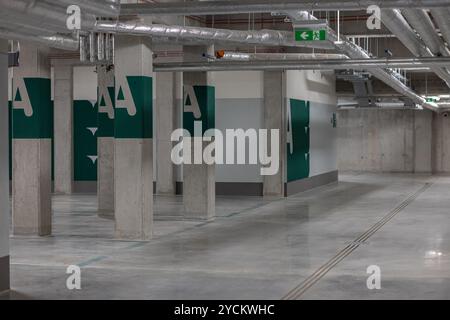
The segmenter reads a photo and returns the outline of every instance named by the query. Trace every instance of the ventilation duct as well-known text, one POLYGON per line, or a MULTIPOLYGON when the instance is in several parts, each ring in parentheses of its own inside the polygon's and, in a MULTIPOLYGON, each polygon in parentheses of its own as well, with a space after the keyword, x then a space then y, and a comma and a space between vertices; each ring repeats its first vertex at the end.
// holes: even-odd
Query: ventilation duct
POLYGON ((4 38, 7 35, 13 39, 27 40, 37 42, 61 49, 74 50, 72 39, 63 35, 71 35, 73 31, 67 29, 67 7, 74 4, 80 8, 81 18, 81 29, 89 31, 94 27, 96 20, 96 16, 101 17, 112 17, 117 18, 120 11, 120 0, 45 0, 41 1, 29 0, 0 0, 0 27, 4 27, 3 34, 4 38))
MULTIPOLYGON (((426 102, 426 100, 417 94, 396 77, 394 72, 390 69, 377 68, 370 70, 371 74, 401 94, 411 99, 415 103, 430 109, 436 111, 436 107, 426 102)), ((369 54, 360 47, 349 41, 343 36, 339 37, 340 41, 338 43, 338 35, 332 29, 328 29, 328 39, 336 45, 336 49, 354 59, 366 59, 370 58, 369 54)), ((315 17, 305 12, 304 15, 309 19, 314 19, 315 17)))
POLYGON ((431 13, 437 25, 440 30, 445 41, 450 45, 450 18, 449 20, 450 14, 450 9, 446 8, 442 8, 438 9, 431 9, 431 13))
POLYGON ((105 64, 109 65, 114 63, 114 35, 110 34, 100 33, 91 33, 88 35, 80 35, 80 44, 79 48, 80 52, 80 62, 89 62, 97 64, 105 64))
MULTIPOLYGON (((371 74, 382 68, 408 68, 420 66, 441 66, 450 64, 450 58, 434 57, 432 58, 403 58, 391 59, 381 58, 371 59, 367 58, 343 59, 338 59, 278 60, 227 60, 219 59, 211 61, 190 62, 168 63, 154 63, 154 70, 158 72, 167 72, 208 71, 228 71, 251 70, 343 70, 347 69, 358 70, 370 70, 371 74)), ((394 77, 394 73, 389 73, 394 77)))
POLYGON ((284 0, 279 2, 271 0, 252 0, 240 1, 236 0, 226 1, 188 1, 184 2, 179 0, 179 2, 169 3, 153 3, 121 4, 121 14, 126 15, 211 15, 229 14, 250 13, 264 13, 280 11, 290 11, 313 10, 317 11, 324 10, 334 11, 339 10, 365 10, 371 5, 376 5, 381 8, 427 8, 446 7, 450 6, 449 0, 357 0, 341 0, 337 1, 333 0, 324 1, 310 0, 284 0))
POLYGON ((78 50, 79 44, 78 39, 74 39, 74 38, 63 35, 40 36, 32 35, 28 35, 20 33, 17 33, 12 30, 5 29, 0 27, 0 37, 5 39, 9 39, 20 40, 28 41, 47 46, 54 48, 65 50, 76 51, 78 50))
POLYGON ((308 60, 324 60, 326 59, 331 60, 348 59, 347 55, 339 54, 325 54, 315 53, 311 54, 305 53, 247 53, 228 51, 217 51, 216 54, 216 58, 224 60, 235 61, 243 61, 264 60, 271 61, 269 60, 282 61, 288 60, 289 61, 301 60, 299 61, 308 60))
MULTIPOLYGON (((433 53, 427 48, 423 42, 417 35, 405 19, 399 10, 389 10, 382 10, 381 19, 383 23, 416 57, 434 57, 433 53)), ((432 71, 437 74, 440 78, 446 82, 447 86, 450 86, 450 75, 445 68, 439 67, 431 67, 432 71)))
POLYGON ((437 33, 437 32, 430 17, 426 11, 421 9, 405 9, 401 11, 401 12, 408 22, 416 31, 420 36, 425 44, 431 51, 435 55, 439 55, 448 56, 449 52, 445 45, 437 33))
POLYGON ((307 47, 323 49, 333 49, 333 45, 328 42, 296 42, 292 32, 269 30, 251 31, 207 28, 199 27, 174 26, 154 24, 150 24, 139 21, 98 21, 95 26, 94 30, 98 32, 123 34, 140 36, 161 37, 177 40, 185 39, 190 40, 206 40, 210 43, 242 43, 254 45, 278 46, 301 47, 307 47))

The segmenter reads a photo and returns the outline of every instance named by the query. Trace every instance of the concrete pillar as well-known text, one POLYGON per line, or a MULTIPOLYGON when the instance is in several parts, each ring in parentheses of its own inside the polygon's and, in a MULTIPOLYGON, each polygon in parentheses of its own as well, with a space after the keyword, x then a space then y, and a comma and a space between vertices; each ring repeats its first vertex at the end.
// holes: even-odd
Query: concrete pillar
MULTIPOLYGON (((215 87, 208 85, 208 74, 205 72, 185 72, 183 75, 184 95, 183 104, 183 127, 190 132, 191 140, 191 155, 194 155, 194 122, 201 122, 203 134, 206 130, 215 128, 215 87)), ((215 218, 215 165, 211 165, 205 164, 202 160, 202 164, 183 164, 183 197, 185 213, 185 218, 190 219, 207 220, 211 220, 215 218)), ((184 47, 184 53, 187 59, 193 56, 201 57, 202 53, 209 51, 210 55, 213 48, 197 47, 184 47)))
POLYGON ((58 194, 71 194, 73 190, 73 99, 73 68, 72 64, 64 60, 53 60, 54 72, 54 192, 58 194))
POLYGON ((175 73, 166 73, 162 72, 157 74, 156 81, 156 103, 155 107, 156 145, 156 194, 175 194, 175 187, 174 166, 171 159, 171 152, 173 145, 171 139, 171 135, 175 128, 176 118, 175 120, 176 100, 176 77, 175 73))
POLYGON ((105 217, 114 218, 114 117, 115 91, 114 66, 97 66, 98 84, 98 141, 98 156, 97 187, 98 207, 99 215, 105 217))
POLYGON ((428 110, 422 110, 418 111, 413 111, 414 121, 414 173, 432 173, 432 154, 433 152, 432 147, 433 143, 432 130, 432 122, 433 116, 432 111, 428 110))
MULTIPOLYGON (((286 120, 284 85, 285 79, 284 81, 285 73, 282 71, 264 71, 264 115, 265 127, 269 132, 273 129, 279 129, 280 138, 279 143, 280 143, 279 170, 277 174, 264 176, 263 181, 263 195, 270 197, 283 197, 285 194, 285 174, 286 152, 286 135, 287 129, 285 124, 286 120)), ((270 145, 268 143, 268 150, 271 155, 270 145)))
POLYGON ((128 37, 118 37, 116 41, 115 69, 116 83, 115 92, 116 102, 114 131, 115 143, 115 210, 116 234, 117 238, 146 240, 151 238, 153 221, 153 100, 153 87, 152 54, 148 38, 128 37))
POLYGON ((21 43, 20 51, 20 66, 13 70, 13 113, 12 118, 13 126, 13 234, 38 235, 42 236, 51 234, 52 220, 51 195, 51 146, 52 124, 50 65, 47 53, 44 49, 21 43))
POLYGON ((9 289, 10 285, 9 241, 10 211, 9 186, 9 156, 8 103, 8 42, 5 40, 0 40, 0 293, 9 289))

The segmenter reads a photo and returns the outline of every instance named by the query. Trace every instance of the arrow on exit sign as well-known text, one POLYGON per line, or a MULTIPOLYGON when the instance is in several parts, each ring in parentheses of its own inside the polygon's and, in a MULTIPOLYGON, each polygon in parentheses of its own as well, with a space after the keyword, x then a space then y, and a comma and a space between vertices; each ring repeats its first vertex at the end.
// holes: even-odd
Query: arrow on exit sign
POLYGON ((327 36, 326 30, 320 30, 300 29, 296 29, 295 32, 295 40, 298 41, 322 41, 326 40, 326 34, 327 36))

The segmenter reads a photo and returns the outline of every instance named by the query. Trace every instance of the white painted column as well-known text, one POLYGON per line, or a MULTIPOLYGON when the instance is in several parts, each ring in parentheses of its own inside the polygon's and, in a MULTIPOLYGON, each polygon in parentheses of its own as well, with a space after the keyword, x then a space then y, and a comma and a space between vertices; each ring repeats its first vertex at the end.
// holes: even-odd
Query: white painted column
MULTIPOLYGON (((215 128, 215 87, 208 85, 208 72, 185 72, 183 75, 184 93, 183 106, 183 127, 189 131, 191 135, 191 155, 194 155, 194 122, 201 122, 203 134, 206 130, 215 128), (192 110, 196 110, 197 116, 192 110)), ((202 162, 202 164, 183 164, 183 197, 185 213, 185 218, 199 220, 211 220, 215 218, 215 165, 209 165, 202 162)), ((200 58, 203 52, 207 52, 213 55, 213 48, 197 47, 184 47, 184 54, 187 59, 194 57, 200 58)))
MULTIPOLYGON (((285 176, 286 154, 286 132, 287 132, 285 123, 286 116, 284 87, 285 89, 284 81, 285 83, 284 77, 285 73, 282 71, 264 71, 264 117, 265 127, 269 132, 273 129, 279 129, 279 144, 280 148, 279 161, 279 170, 277 174, 264 176, 263 181, 263 195, 269 197, 283 197, 285 193, 285 176)), ((268 151, 271 155, 270 143, 268 143, 268 151)))
POLYGON ((50 65, 47 52, 41 48, 22 43, 20 49, 20 66, 13 70, 13 90, 12 94, 13 102, 13 207, 13 234, 38 235, 42 236, 51 234, 52 224, 51 189, 51 122, 52 118, 51 105, 51 92, 50 65))
POLYGON ((73 164, 74 160, 73 153, 73 68, 72 63, 64 60, 53 60, 54 72, 54 192, 58 194, 71 194, 73 190, 73 164))
POLYGON ((97 187, 98 207, 99 215, 103 217, 114 218, 114 128, 114 115, 115 91, 114 66, 97 66, 98 84, 98 130, 97 134, 98 138, 98 156, 97 187))
POLYGON ((9 237, 10 215, 9 182, 9 151, 8 108, 8 40, 0 40, 0 292, 8 290, 10 286, 10 273, 9 250, 9 237))
POLYGON ((116 80, 115 93, 116 98, 115 121, 115 169, 115 206, 116 238, 147 240, 152 237, 153 215, 153 86, 152 54, 148 38, 130 37, 117 37, 116 42, 115 69, 116 80))
POLYGON ((175 128, 176 118, 175 120, 176 100, 176 77, 175 73, 166 73, 162 72, 157 74, 156 81, 156 96, 155 115, 156 137, 156 194, 175 194, 175 187, 174 166, 171 159, 171 154, 173 143, 170 136, 175 128))

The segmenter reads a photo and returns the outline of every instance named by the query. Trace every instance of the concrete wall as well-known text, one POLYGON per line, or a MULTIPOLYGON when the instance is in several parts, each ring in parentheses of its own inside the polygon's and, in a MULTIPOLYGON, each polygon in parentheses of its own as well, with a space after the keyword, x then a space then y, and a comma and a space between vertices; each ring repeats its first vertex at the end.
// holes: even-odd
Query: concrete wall
POLYGON ((450 173, 450 117, 440 114, 433 113, 432 118, 432 131, 433 137, 432 146, 433 150, 432 155, 432 163, 431 163, 433 172, 440 173, 450 173))
MULTIPOLYGON (((343 110, 338 112, 338 156, 339 170, 350 171, 385 172, 432 172, 432 143, 433 139, 432 128, 433 115, 430 111, 363 109, 343 110)), ((442 125, 434 130, 439 136, 445 135, 445 131, 450 131, 442 125)), ((442 151, 436 162, 439 168, 443 168, 442 151)), ((445 144, 441 144, 442 139, 437 143, 445 150, 445 144)), ((441 116, 437 116, 440 119, 447 120, 441 116)))

